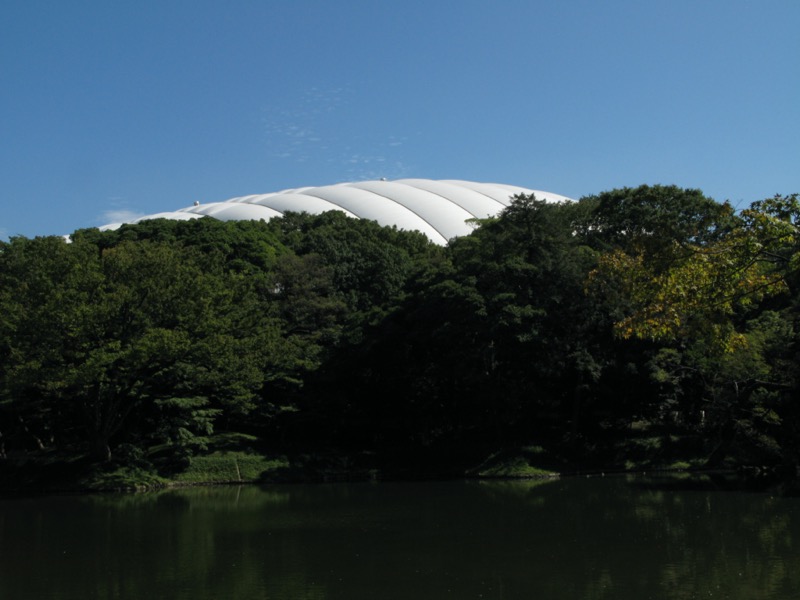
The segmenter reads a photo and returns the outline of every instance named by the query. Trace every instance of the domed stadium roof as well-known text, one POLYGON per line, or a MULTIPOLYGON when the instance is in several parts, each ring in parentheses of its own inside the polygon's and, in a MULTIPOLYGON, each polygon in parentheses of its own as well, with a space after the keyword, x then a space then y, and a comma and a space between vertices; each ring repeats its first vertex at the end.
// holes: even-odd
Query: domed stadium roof
MULTIPOLYGON (((536 198, 548 201, 569 201, 566 196, 504 184, 449 180, 402 179, 393 181, 380 180, 344 183, 318 187, 305 187, 264 194, 239 197, 220 202, 199 204, 171 212, 164 212, 141 217, 129 223, 158 218, 185 220, 208 216, 221 220, 268 220, 289 211, 316 214, 332 210, 342 211, 350 217, 374 220, 382 225, 395 226, 400 229, 420 231, 437 244, 444 245, 451 238, 468 234, 472 231, 466 220, 494 216, 507 206, 514 196, 535 194, 536 198)), ((116 229, 124 223, 114 223, 102 226, 101 230, 116 229)))

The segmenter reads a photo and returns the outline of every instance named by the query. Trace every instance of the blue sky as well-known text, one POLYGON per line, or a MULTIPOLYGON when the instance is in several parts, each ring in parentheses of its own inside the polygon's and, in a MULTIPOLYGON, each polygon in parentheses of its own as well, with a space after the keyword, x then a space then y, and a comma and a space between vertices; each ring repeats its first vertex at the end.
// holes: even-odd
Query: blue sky
POLYGON ((316 0, 269 1, 147 0, 3 0, 0 13, 0 237, 63 234, 137 214, 148 214, 242 195, 373 178, 451 178, 508 183, 578 197, 617 187, 662 183, 702 189, 712 197, 742 206, 774 194, 800 191, 800 0, 519 1, 429 0, 382 1, 316 0))

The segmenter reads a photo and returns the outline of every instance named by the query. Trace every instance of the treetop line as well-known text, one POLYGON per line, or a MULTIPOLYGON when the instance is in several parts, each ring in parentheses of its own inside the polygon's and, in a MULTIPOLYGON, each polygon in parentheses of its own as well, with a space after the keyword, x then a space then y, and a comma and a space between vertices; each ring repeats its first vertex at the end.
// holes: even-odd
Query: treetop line
POLYGON ((218 432, 238 432, 255 437, 266 451, 341 453, 385 467, 463 471, 499 450, 540 446, 551 463, 617 465, 682 460, 699 465, 766 465, 794 473, 800 463, 797 343, 800 205, 797 195, 769 197, 739 212, 696 191, 663 185, 611 190, 573 202, 546 202, 533 195, 519 195, 496 217, 481 220, 475 230, 440 247, 425 236, 332 212, 315 215, 288 213, 269 221, 151 220, 109 231, 77 230, 67 244, 61 237, 16 238, 0 243, 0 456, 6 465, 44 456, 64 461, 79 455, 98 465, 127 464, 146 470, 178 469, 206 451, 218 432))

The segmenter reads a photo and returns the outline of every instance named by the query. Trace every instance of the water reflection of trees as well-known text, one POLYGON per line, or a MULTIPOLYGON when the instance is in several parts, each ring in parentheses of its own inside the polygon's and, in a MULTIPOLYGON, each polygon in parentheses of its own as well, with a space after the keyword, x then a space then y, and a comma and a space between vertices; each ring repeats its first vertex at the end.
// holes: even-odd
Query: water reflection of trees
MULTIPOLYGON (((793 500, 771 499, 765 495, 713 491, 719 487, 713 482, 691 482, 690 491, 681 491, 674 480, 661 480, 668 485, 643 485, 643 479, 600 478, 564 480, 553 486, 537 488, 534 499, 499 487, 494 492, 504 497, 503 507, 509 513, 509 500, 521 503, 513 530, 498 517, 495 528, 511 537, 537 537, 536 550, 526 557, 524 552, 502 557, 504 590, 516 590, 509 597, 524 597, 523 588, 530 584, 550 598, 637 598, 692 598, 709 596, 731 598, 790 598, 789 590, 800 590, 800 572, 792 567, 800 555, 796 540, 800 529, 800 507, 793 500), (532 510, 537 515, 528 522, 532 510)), ((492 543, 503 543, 499 536, 492 543)))
POLYGON ((559 600, 570 598, 603 599, 724 597, 730 599, 791 598, 790 590, 800 589, 800 572, 793 566, 800 556, 800 504, 793 500, 699 489, 687 492, 618 477, 539 482, 462 482, 209 488, 167 491, 159 494, 53 498, 22 504, 5 503, 1 512, 0 597, 95 598, 278 598, 321 599, 478 597, 500 600, 537 597, 559 600), (44 565, 45 575, 35 580, 22 577, 31 564, 44 565), (23 540, 9 550, 6 540, 23 540))
POLYGON ((615 492, 613 506, 604 508, 596 504, 600 522, 588 535, 600 534, 600 529, 618 532, 616 541, 607 539, 606 569, 601 569, 583 597, 599 598, 598 590, 609 590, 609 581, 626 582, 625 587, 638 586, 643 594, 659 590, 657 597, 672 598, 722 597, 727 598, 771 598, 780 599, 793 597, 789 591, 800 589, 800 572, 793 567, 800 553, 796 545, 800 514, 796 502, 770 498, 763 495, 712 491, 713 487, 693 485, 694 491, 677 491, 673 485, 643 486, 635 480, 633 485, 615 492), (632 517, 635 526, 618 527, 616 521, 622 525, 626 513, 632 517), (616 564, 615 553, 627 557, 626 564, 616 564))

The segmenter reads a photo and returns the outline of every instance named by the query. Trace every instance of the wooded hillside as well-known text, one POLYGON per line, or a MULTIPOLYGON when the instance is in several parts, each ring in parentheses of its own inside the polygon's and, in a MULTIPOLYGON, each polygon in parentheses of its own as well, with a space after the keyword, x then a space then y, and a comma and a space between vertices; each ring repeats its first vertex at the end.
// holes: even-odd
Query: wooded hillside
POLYGON ((800 460, 798 328, 800 271, 800 203, 796 195, 765 199, 740 212, 697 191, 657 185, 609 191, 568 204, 549 204, 530 197, 517 198, 498 218, 480 222, 473 233, 441 249, 417 233, 402 232, 332 212, 317 216, 294 214, 268 222, 154 221, 102 233, 94 229, 76 231, 70 238, 14 238, 0 245, 0 465, 18 479, 28 461, 83 461, 106 469, 126 465, 154 473, 185 468, 221 432, 244 434, 266 453, 336 454, 387 472, 467 473, 504 456, 526 456, 551 468, 758 465, 795 473, 800 460))

